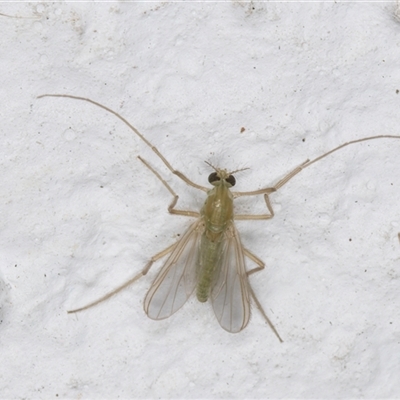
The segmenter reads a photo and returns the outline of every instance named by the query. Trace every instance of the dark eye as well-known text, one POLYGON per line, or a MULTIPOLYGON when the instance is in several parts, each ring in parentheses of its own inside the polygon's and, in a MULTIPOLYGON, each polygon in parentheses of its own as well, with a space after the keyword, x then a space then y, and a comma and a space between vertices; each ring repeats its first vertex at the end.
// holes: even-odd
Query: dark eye
POLYGON ((208 178, 209 183, 212 183, 220 180, 220 178, 216 172, 214 172, 210 174, 208 178))
POLYGON ((226 179, 226 183, 227 181, 232 187, 235 186, 236 182, 236 180, 234 176, 232 175, 228 175, 230 176, 226 179))

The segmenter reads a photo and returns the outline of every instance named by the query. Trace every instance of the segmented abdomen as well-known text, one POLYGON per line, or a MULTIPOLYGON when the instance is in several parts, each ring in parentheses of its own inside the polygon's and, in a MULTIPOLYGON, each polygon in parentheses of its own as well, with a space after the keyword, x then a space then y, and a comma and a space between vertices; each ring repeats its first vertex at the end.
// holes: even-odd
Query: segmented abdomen
POLYGON ((206 232, 202 236, 201 240, 197 270, 198 277, 197 282, 198 282, 196 294, 199 301, 202 302, 207 302, 210 292, 211 286, 212 281, 220 260, 222 243, 221 241, 212 241, 206 236, 206 232))

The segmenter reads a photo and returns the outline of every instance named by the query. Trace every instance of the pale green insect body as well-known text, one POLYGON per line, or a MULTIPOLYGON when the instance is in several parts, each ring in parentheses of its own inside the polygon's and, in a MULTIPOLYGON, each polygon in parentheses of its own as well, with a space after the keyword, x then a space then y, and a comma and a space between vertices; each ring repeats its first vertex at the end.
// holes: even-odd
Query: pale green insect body
POLYGON ((205 302, 208 300, 212 283, 216 281, 222 257, 223 243, 225 239, 225 232, 228 226, 233 223, 233 197, 230 188, 234 183, 234 179, 232 175, 226 171, 216 169, 216 172, 210 175, 209 180, 215 187, 207 193, 207 198, 203 207, 200 213, 204 221, 205 229, 201 238, 199 255, 197 269, 197 288, 196 292, 197 298, 200 302, 205 302), (226 180, 230 178, 230 181, 226 180))
POLYGON ((197 277, 198 281, 196 293, 197 299, 201 302, 205 302, 209 299, 211 285, 218 270, 217 266, 219 265, 221 257, 221 248, 222 242, 220 241, 214 242, 209 239, 206 232, 204 232, 201 238, 198 266, 197 267, 197 277))

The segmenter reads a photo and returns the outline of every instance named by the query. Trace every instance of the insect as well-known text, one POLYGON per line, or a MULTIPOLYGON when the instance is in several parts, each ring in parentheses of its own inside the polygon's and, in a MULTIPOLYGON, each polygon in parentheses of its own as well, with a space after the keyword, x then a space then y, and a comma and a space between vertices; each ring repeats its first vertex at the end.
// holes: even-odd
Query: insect
POLYGON ((210 299, 216 317, 222 328, 231 333, 241 332, 247 325, 250 318, 250 306, 252 301, 279 340, 283 341, 273 324, 269 319, 251 287, 248 277, 254 273, 264 269, 265 265, 261 260, 242 245, 239 234, 234 223, 235 220, 269 220, 275 215, 268 195, 277 191, 302 170, 333 153, 349 145, 365 141, 384 138, 400 139, 400 136, 388 135, 371 136, 347 142, 331 150, 312 160, 307 160, 287 174, 273 186, 247 192, 234 192, 230 190, 236 184, 233 174, 241 170, 231 171, 218 168, 206 162, 214 170, 209 176, 210 189, 194 183, 182 173, 174 169, 162 154, 138 130, 119 114, 106 106, 87 98, 61 94, 47 94, 37 97, 62 97, 89 102, 114 115, 125 123, 162 161, 170 171, 188 185, 207 193, 206 200, 200 212, 175 209, 179 197, 170 186, 148 162, 139 156, 139 160, 154 174, 172 195, 173 199, 168 208, 168 213, 197 218, 178 241, 152 257, 140 273, 111 292, 84 307, 69 311, 71 313, 82 311, 107 299, 147 274, 154 262, 169 255, 144 298, 144 310, 149 317, 155 320, 161 320, 169 317, 182 307, 195 290, 198 301, 205 302, 210 299), (244 214, 234 214, 233 201, 237 197, 263 195, 268 212, 260 215, 244 214), (245 265, 245 256, 258 266, 247 271, 245 265))

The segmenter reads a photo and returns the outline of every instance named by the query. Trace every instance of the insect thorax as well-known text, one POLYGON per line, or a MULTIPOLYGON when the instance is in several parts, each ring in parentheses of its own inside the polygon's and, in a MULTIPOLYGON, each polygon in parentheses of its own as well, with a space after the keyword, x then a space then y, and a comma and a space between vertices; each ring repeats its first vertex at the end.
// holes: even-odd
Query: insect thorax
POLYGON ((217 236, 225 231, 227 226, 233 221, 233 197, 227 185, 224 181, 221 181, 219 185, 216 186, 208 192, 207 198, 201 211, 201 215, 203 216, 205 222, 206 232, 209 231, 209 233, 216 234, 217 236))

